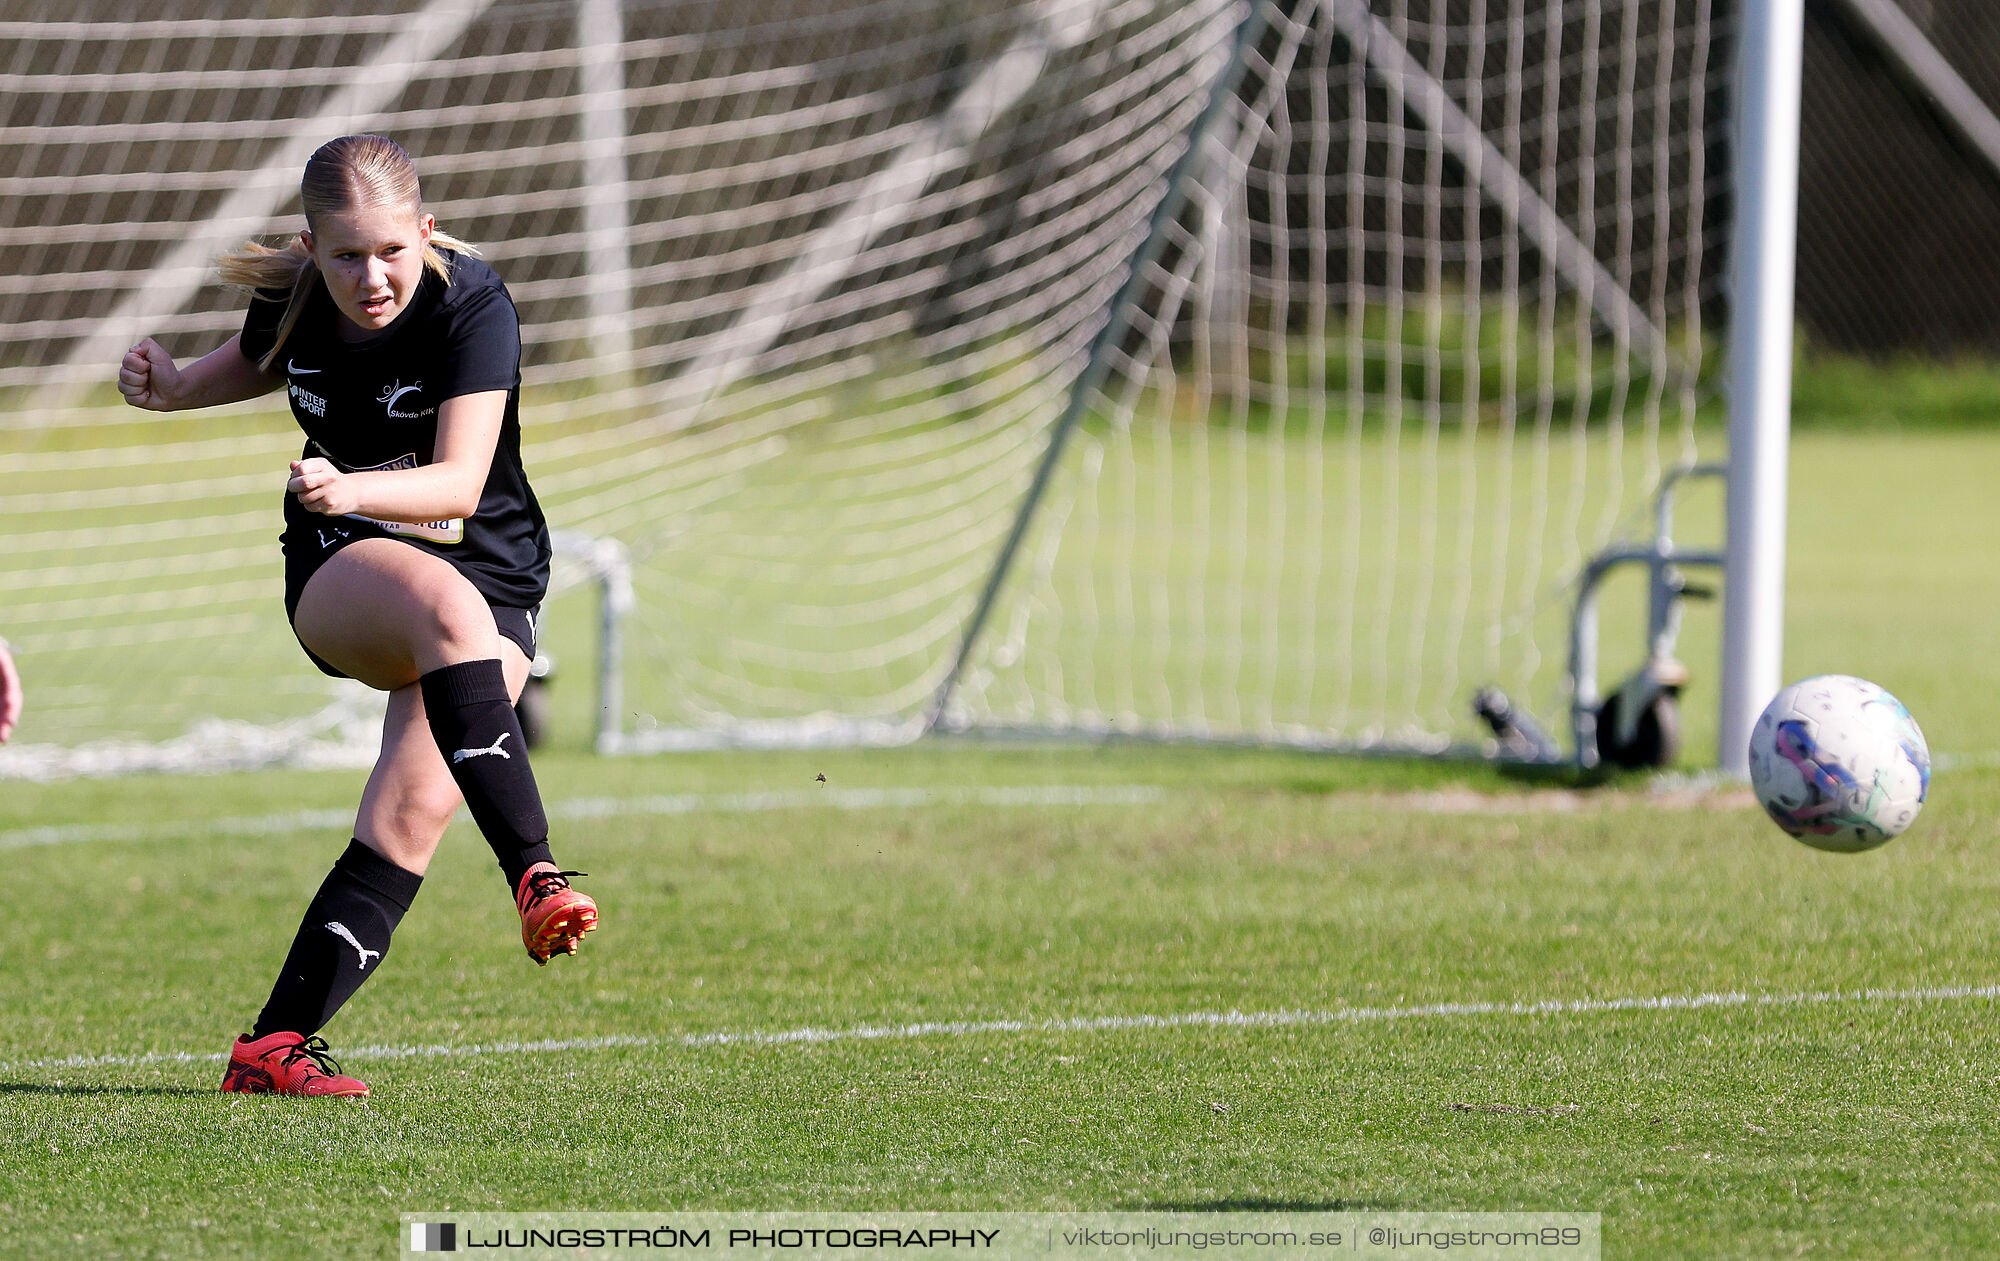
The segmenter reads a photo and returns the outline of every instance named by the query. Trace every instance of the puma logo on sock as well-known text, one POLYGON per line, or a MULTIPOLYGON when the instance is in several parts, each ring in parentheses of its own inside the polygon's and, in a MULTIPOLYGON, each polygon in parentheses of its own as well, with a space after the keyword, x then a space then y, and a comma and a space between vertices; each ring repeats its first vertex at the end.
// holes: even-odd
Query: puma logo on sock
POLYGON ((380 959, 382 952, 365 948, 347 927, 338 921, 325 923, 324 927, 349 943, 357 950, 359 956, 358 969, 365 970, 370 955, 380 959))
POLYGON ((474 749, 459 749, 452 754, 452 763, 456 765, 470 758, 489 755, 496 755, 511 761, 509 754, 499 746, 513 733, 504 731, 491 746, 474 749))

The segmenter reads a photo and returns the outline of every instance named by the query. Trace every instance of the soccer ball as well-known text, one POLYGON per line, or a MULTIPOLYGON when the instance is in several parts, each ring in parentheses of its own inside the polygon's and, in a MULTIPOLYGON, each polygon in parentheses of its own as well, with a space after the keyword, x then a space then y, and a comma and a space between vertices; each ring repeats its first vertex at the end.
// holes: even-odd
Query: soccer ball
POLYGON ((1753 788, 1765 811, 1788 833, 1811 847, 1837 852, 1857 852, 1877 847, 1902 833, 1916 817, 1927 795, 1931 769, 1926 740, 1906 707, 1882 687, 1849 675, 1824 675, 1805 679, 1781 690, 1761 715, 1750 736, 1749 765, 1753 788))

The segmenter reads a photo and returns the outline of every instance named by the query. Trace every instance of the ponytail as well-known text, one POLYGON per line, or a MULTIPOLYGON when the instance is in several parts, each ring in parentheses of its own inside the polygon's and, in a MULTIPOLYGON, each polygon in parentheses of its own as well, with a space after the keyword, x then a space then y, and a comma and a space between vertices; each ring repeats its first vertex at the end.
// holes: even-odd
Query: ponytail
POLYGON ((295 237, 286 247, 277 250, 251 240, 217 259, 223 284, 255 291, 284 291, 288 297, 271 349, 258 363, 259 370, 270 371, 295 324, 318 277, 318 269, 301 240, 295 237))

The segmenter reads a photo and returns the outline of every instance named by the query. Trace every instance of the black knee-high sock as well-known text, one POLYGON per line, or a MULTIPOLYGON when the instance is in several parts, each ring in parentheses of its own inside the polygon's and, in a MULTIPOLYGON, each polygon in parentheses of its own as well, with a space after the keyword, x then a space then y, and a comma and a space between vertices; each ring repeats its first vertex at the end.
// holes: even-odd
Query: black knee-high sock
POLYGON ((254 1025, 253 1038, 280 1031, 310 1035, 321 1029, 366 980, 377 971, 389 948, 391 935, 419 889, 423 877, 398 866, 354 840, 336 862, 309 906, 269 999, 254 1025))
POLYGON ((420 677, 429 726, 475 821, 494 852, 512 890, 517 890, 524 872, 537 862, 553 862, 547 846, 548 824, 526 751, 524 737, 497 658, 451 664, 420 677))

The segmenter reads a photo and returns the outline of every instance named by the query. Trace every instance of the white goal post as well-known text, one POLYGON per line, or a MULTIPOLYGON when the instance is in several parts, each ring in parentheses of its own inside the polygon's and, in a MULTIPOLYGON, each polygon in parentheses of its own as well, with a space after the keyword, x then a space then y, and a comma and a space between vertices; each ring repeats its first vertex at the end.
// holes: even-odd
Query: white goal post
POLYGON ((80 0, 0 18, 0 537, 0 631, 18 646, 31 708, 0 776, 366 760, 372 699, 313 670, 291 640, 278 599, 278 476, 299 441, 278 401, 168 417, 121 408, 109 384, 123 346, 150 333, 184 357, 221 343, 241 320, 208 261, 236 239, 295 232, 302 156, 339 131, 383 131, 416 155, 432 211, 498 266, 524 315, 524 459, 559 538, 559 585, 543 615, 556 675, 554 738, 611 750, 905 742, 929 734, 1182 740, 1515 756, 1473 712, 1483 688, 1564 730, 1571 613, 1593 556, 1645 534, 1675 470, 1725 459, 1749 476, 1729 493, 1728 653, 1696 679, 1723 692, 1722 743, 1776 685, 1790 258, 1782 212, 1798 87, 1756 71, 1796 56, 1798 0, 1401 0, 793 0, 757 5, 659 0, 304 0, 279 17, 162 12, 137 23, 109 0, 80 0))
POLYGON ((1731 364, 1725 623, 1718 745, 1721 770, 1729 776, 1748 778, 1750 730, 1781 684, 1786 513, 1787 509, 1804 0, 1755 0, 1744 7, 1735 171, 1737 211, 1732 278, 1731 364))

